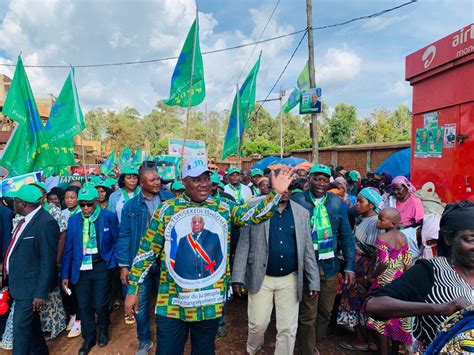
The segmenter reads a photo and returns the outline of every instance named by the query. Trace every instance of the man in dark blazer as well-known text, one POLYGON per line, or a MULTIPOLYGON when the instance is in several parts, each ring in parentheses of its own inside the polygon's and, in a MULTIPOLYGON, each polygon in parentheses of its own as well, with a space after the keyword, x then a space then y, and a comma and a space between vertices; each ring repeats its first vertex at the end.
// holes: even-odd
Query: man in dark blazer
POLYGON ((261 224, 241 228, 241 233, 234 260, 232 276, 234 291, 239 295, 243 290, 243 285, 247 286, 249 292, 248 301, 248 313, 249 323, 248 327, 247 352, 251 354, 256 354, 263 344, 265 333, 270 320, 274 302, 276 315, 277 337, 275 348, 275 353, 282 354, 293 354, 298 322, 298 315, 299 303, 303 297, 303 284, 304 275, 308 283, 305 291, 308 297, 315 297, 320 288, 319 270, 314 253, 309 226, 309 214, 305 208, 294 202, 289 200, 290 192, 288 191, 282 195, 279 204, 279 210, 267 221, 261 224))
POLYGON ((15 301, 15 315, 13 319, 13 354, 49 354, 48 349, 42 332, 39 311, 45 304, 49 293, 57 284, 57 268, 56 261, 59 233, 59 227, 55 219, 41 207, 42 192, 36 187, 31 185, 24 185, 16 192, 8 194, 14 198, 14 211, 24 217, 15 228, 4 254, 3 271, 12 297, 15 301))
POLYGON ((192 233, 189 233, 180 239, 176 253, 174 270, 180 276, 186 279, 195 280, 207 277, 216 271, 223 258, 221 245, 218 235, 204 228, 205 222, 203 217, 199 215, 192 216, 191 227, 192 233))
POLYGON ((105 347, 108 343, 108 328, 110 324, 109 304, 110 294, 110 269, 117 267, 116 254, 116 244, 119 232, 117 216, 111 212, 100 208, 98 204, 98 192, 94 187, 85 185, 79 192, 78 199, 81 212, 70 217, 66 237, 66 243, 61 266, 61 284, 66 293, 70 282, 75 285, 77 296, 79 312, 81 319, 82 336, 84 340, 83 344, 79 351, 79 355, 86 355, 98 340, 99 347, 105 347), (96 326, 98 330, 98 338, 96 334, 96 326))

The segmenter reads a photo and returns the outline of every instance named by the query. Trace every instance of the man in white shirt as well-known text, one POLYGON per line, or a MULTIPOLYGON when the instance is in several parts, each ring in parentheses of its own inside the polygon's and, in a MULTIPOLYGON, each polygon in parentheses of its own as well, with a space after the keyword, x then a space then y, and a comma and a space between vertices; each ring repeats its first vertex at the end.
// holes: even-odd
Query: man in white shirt
POLYGON ((235 201, 240 204, 244 204, 252 197, 252 193, 251 189, 247 186, 241 183, 242 179, 241 168, 233 167, 228 170, 228 174, 229 184, 226 185, 224 191, 234 197, 235 201))

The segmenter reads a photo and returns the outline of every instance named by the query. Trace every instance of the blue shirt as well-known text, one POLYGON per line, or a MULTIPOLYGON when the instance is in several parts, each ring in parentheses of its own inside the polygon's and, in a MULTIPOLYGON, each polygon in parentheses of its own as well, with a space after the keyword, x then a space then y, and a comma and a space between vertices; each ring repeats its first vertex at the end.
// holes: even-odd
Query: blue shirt
POLYGON ((269 250, 267 267, 266 272, 267 275, 276 277, 281 276, 285 276, 293 272, 296 272, 298 267, 297 262, 297 250, 294 218, 289 201, 286 207, 281 213, 277 210, 270 219, 269 244, 269 250))

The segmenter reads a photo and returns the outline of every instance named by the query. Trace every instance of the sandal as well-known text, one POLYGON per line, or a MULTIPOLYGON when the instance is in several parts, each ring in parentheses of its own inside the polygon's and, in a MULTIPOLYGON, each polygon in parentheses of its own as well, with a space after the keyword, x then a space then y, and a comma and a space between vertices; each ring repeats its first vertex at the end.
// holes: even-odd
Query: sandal
POLYGON ((125 316, 125 323, 131 325, 131 324, 135 324, 135 320, 134 316, 128 316, 126 313, 125 316))
POLYGON ((339 347, 340 347, 346 350, 353 351, 367 352, 371 351, 368 345, 365 346, 367 347, 359 347, 355 346, 353 342, 344 340, 338 343, 339 347))

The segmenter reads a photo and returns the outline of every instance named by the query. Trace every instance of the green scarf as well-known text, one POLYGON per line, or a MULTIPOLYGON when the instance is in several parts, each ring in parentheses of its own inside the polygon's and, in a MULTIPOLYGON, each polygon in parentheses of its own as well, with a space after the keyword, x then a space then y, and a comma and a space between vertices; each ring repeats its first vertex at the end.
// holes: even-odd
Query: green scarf
POLYGON ((245 202, 242 197, 241 190, 241 184, 238 185, 238 188, 236 188, 231 184, 229 184, 230 187, 233 192, 233 193, 235 200, 238 204, 242 204, 245 202))
MULTIPOLYGON (((122 196, 124 200, 124 204, 130 200, 130 197, 125 188, 122 188, 122 196)), ((137 196, 138 192, 138 188, 136 188, 133 193, 133 197, 137 196)))
POLYGON ((67 209, 67 210, 69 214, 69 216, 71 216, 75 214, 80 212, 81 210, 79 205, 77 205, 75 209, 71 211, 72 210, 67 209))
POLYGON ((80 269, 81 271, 86 270, 92 270, 93 267, 92 262, 92 254, 97 254, 98 252, 96 235, 96 231, 94 223, 99 216, 101 208, 98 204, 95 210, 91 216, 87 217, 81 212, 83 220, 83 232, 82 230, 83 238, 83 256, 82 263, 80 269))
POLYGON ((324 204, 327 199, 327 192, 319 203, 310 191, 309 194, 314 205, 313 214, 311 218, 312 240, 316 250, 317 246, 319 260, 331 259, 335 257, 334 251, 336 248, 336 241, 332 233, 331 223, 329 217, 327 210, 324 204))
POLYGON ((48 202, 46 202, 43 206, 44 210, 48 212, 49 214, 50 210, 50 206, 48 202))

